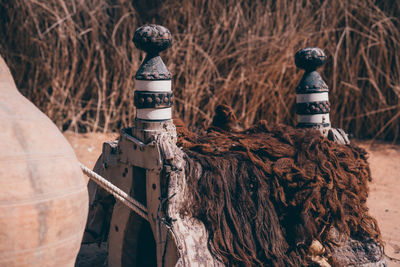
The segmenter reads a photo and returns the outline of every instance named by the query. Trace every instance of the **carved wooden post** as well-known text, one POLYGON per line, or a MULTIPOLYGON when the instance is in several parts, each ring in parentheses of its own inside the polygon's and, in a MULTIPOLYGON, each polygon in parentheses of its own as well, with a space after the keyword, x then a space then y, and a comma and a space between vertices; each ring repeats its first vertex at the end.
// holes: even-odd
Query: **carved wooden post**
MULTIPOLYGON (((136 119, 132 131, 132 135, 144 143, 156 148, 155 140, 164 132, 168 137, 176 140, 176 131, 172 121, 172 114, 173 94, 171 88, 171 82, 172 76, 159 55, 160 52, 171 46, 172 40, 169 30, 162 26, 158 25, 145 25, 136 30, 133 41, 138 48, 148 53, 135 76, 136 82, 134 99, 136 108, 136 119)), ((168 252, 167 259, 164 255, 166 248, 166 243, 168 232, 163 224, 160 215, 163 199, 167 198, 168 182, 165 175, 161 175, 162 168, 161 155, 143 155, 145 161, 148 161, 150 165, 154 164, 152 169, 149 165, 146 169, 145 176, 146 203, 148 211, 149 221, 156 242, 157 262, 157 266, 164 266, 171 261, 177 260, 176 249, 168 252)))
POLYGON ((102 155, 97 162, 94 171, 102 176, 145 206, 148 218, 144 219, 93 183, 89 181, 90 209, 84 243, 108 241, 108 267, 131 266, 221 266, 220 262, 211 255, 207 245, 207 234, 204 225, 196 219, 181 214, 181 208, 184 204, 187 191, 184 154, 176 145, 176 131, 171 118, 173 97, 171 90, 171 75, 158 54, 171 45, 171 35, 166 28, 156 25, 146 25, 135 31, 134 44, 148 54, 136 74, 135 103, 137 110, 135 121, 131 128, 123 129, 118 140, 104 143, 102 155))
POLYGON ((295 63, 297 67, 305 70, 303 77, 296 89, 296 99, 297 127, 302 128, 314 128, 320 130, 322 134, 331 140, 343 144, 350 144, 346 133, 341 129, 335 128, 331 128, 331 125, 329 111, 330 113, 329 91, 328 87, 316 69, 325 64, 327 58, 324 52, 320 48, 313 48, 306 48, 298 51, 295 55, 295 63))
POLYGON ((172 41, 170 32, 164 27, 156 25, 145 25, 136 30, 134 37, 135 46, 145 51, 147 55, 136 74, 136 82, 134 99, 137 110, 133 127, 122 130, 118 141, 111 141, 104 143, 102 155, 97 162, 94 171, 105 177, 122 190, 129 194, 147 208, 148 219, 142 218, 119 201, 114 201, 110 195, 93 184, 89 182, 90 201, 91 207, 84 242, 98 242, 108 240, 108 266, 112 267, 127 266, 174 266, 178 258, 175 243, 165 224, 167 213, 164 200, 168 198, 168 182, 164 162, 165 158, 161 154, 160 147, 161 139, 176 144, 176 131, 171 119, 173 98, 171 87, 171 75, 158 53, 170 47, 172 41))
MULTIPOLYGON (((145 25, 136 30, 134 37, 134 41, 137 48, 144 50, 147 54, 135 76, 136 82, 134 99, 136 108, 136 118, 133 127, 122 131, 119 141, 119 148, 121 152, 120 160, 132 165, 132 182, 128 190, 136 192, 136 197, 141 195, 140 199, 147 208, 148 212, 148 223, 130 212, 130 217, 121 216, 121 211, 118 207, 119 202, 114 209, 110 230, 109 243, 109 260, 110 266, 127 266, 131 264, 137 266, 141 264, 152 262, 151 255, 143 256, 140 249, 142 245, 146 243, 146 239, 151 239, 151 232, 154 238, 157 266, 163 266, 162 261, 168 261, 168 259, 162 259, 163 252, 168 234, 160 218, 161 201, 166 196, 167 182, 161 179, 161 173, 163 164, 156 140, 163 132, 172 138, 176 138, 176 131, 171 119, 173 98, 171 87, 171 75, 159 55, 160 52, 168 48, 171 44, 172 40, 170 32, 164 27, 157 25, 145 25), (133 251, 136 255, 135 259, 131 261, 124 260, 124 248, 115 250, 110 247, 120 248, 126 239, 134 239, 137 249, 133 251), (122 225, 123 234, 116 235, 117 238, 113 238, 112 225, 122 225), (143 234, 144 230, 148 232, 147 236, 143 234), (150 228, 146 228, 145 224, 149 224, 150 228), (145 262, 138 260, 142 257, 145 262), (139 223, 143 226, 138 227, 139 223)), ((177 258, 176 253, 168 253, 168 258, 177 258)))
POLYGON ((328 92, 329 91, 328 87, 319 74, 316 69, 326 63, 326 56, 322 50, 318 48, 306 48, 299 51, 295 54, 295 62, 297 67, 306 70, 303 77, 296 89, 296 110, 298 123, 296 127, 305 128, 318 128, 325 136, 327 133, 330 128, 330 119, 329 115, 330 107, 328 92))
POLYGON ((137 109, 136 114, 136 119, 148 124, 151 123, 161 124, 156 122, 170 121, 172 117, 171 109, 173 100, 173 95, 171 89, 171 74, 160 57, 159 53, 171 46, 172 40, 170 32, 164 27, 156 25, 145 25, 136 30, 133 40, 137 48, 141 49, 147 53, 146 57, 140 67, 135 76, 136 82, 135 101, 135 105, 137 109))

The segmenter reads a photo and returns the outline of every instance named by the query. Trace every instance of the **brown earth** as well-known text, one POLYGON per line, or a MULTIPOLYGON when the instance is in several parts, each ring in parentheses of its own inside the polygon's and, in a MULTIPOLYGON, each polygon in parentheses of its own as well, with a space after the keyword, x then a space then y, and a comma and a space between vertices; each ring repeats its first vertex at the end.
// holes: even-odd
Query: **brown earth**
MULTIPOLYGON (((370 186, 370 194, 368 199, 368 203, 371 213, 377 220, 382 233, 385 244, 385 251, 387 256, 400 259, 400 146, 378 143, 371 145, 371 142, 358 142, 358 144, 369 152, 369 159, 373 180, 370 186)), ((400 266, 400 261, 389 261, 389 266, 400 266)))
MULTIPOLYGON (((370 141, 357 141, 351 140, 356 143, 368 151, 370 156, 369 160, 372 172, 373 181, 370 186, 370 194, 368 202, 371 213, 378 221, 385 243, 385 252, 390 257, 400 259, 400 146, 375 142, 372 145, 370 141)), ((94 164, 101 153, 102 145, 103 141, 114 140, 118 138, 118 134, 104 134, 98 133, 80 134, 76 134, 72 132, 67 132, 63 134, 71 144, 79 160, 88 167, 93 168, 94 164)), ((392 260, 388 259, 389 266, 400 266, 400 261, 392 260)))

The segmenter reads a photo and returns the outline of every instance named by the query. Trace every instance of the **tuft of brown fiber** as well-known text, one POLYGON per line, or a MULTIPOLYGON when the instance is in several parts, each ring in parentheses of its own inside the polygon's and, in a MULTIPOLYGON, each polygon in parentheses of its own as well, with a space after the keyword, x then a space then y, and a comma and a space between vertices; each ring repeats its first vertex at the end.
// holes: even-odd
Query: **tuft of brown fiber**
MULTIPOLYGON (((300 129, 278 124, 270 124, 266 121, 262 121, 247 130, 238 130, 233 113, 225 106, 217 107, 217 115, 206 134, 200 135, 191 132, 184 127, 183 123, 177 124, 178 144, 186 154, 186 175, 189 189, 188 200, 182 210, 182 215, 195 217, 204 223, 209 235, 209 246, 212 253, 228 266, 300 266, 309 265, 307 252, 313 240, 317 240, 327 248, 336 246, 330 233, 332 229, 337 229, 344 238, 353 238, 359 240, 374 240, 381 245, 381 237, 376 220, 369 215, 367 206, 368 186, 371 176, 366 153, 363 149, 350 145, 339 145, 325 138, 316 130, 300 129)), ((335 265, 335 261, 331 258, 330 263, 335 265)))

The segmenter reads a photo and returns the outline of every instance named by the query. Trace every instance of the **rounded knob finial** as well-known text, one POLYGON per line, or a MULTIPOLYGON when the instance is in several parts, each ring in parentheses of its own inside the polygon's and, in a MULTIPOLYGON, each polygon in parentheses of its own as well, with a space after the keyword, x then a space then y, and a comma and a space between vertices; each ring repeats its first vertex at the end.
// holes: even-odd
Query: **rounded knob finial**
POLYGON ((142 50, 150 54, 157 54, 162 51, 170 47, 172 43, 172 37, 170 31, 166 28, 160 25, 147 24, 138 28, 135 32, 133 39, 133 41, 138 49, 142 50))
POLYGON ((319 67, 326 63, 327 58, 325 54, 322 49, 314 47, 310 47, 312 48, 305 48, 300 50, 295 53, 295 63, 297 67, 305 70, 309 72, 309 71, 313 71, 317 69, 319 67))
POLYGON ((172 37, 170 31, 161 25, 148 24, 138 28, 135 32, 133 39, 136 47, 141 50, 144 50, 147 54, 135 75, 135 88, 134 103, 136 107, 136 119, 148 121, 163 121, 172 119, 173 94, 171 88, 171 82, 172 76, 159 54, 159 53, 172 45, 172 37))

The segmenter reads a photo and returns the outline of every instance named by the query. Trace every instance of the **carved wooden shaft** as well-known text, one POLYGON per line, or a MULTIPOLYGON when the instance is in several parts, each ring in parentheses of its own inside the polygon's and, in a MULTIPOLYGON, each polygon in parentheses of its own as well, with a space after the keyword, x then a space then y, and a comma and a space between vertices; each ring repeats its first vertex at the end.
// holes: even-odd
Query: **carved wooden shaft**
POLYGON ((109 247, 109 266, 139 266, 147 264, 152 265, 155 257, 158 266, 173 266, 178 258, 174 241, 164 223, 163 199, 167 198, 167 182, 161 173, 163 169, 163 160, 157 145, 157 140, 162 135, 166 135, 171 139, 176 139, 176 131, 172 121, 172 111, 173 95, 171 89, 171 74, 158 54, 169 47, 172 41, 170 32, 164 27, 157 25, 144 25, 136 30, 133 40, 137 48, 144 50, 147 54, 135 76, 136 82, 134 97, 134 102, 136 109, 136 117, 132 128, 123 130, 118 143, 120 153, 119 157, 120 162, 125 162, 132 168, 127 168, 132 180, 125 189, 133 193, 133 197, 140 197, 148 211, 148 218, 147 222, 139 218, 132 212, 128 211, 118 202, 114 208, 110 230, 109 247), (155 255, 149 254, 150 248, 140 251, 148 240, 154 240, 155 246, 155 255), (119 232, 114 232, 115 225, 119 227, 119 232))
POLYGON ((331 126, 329 113, 330 111, 330 106, 328 92, 329 91, 328 87, 319 74, 316 69, 326 63, 326 56, 322 50, 318 48, 306 48, 299 51, 295 54, 295 62, 297 67, 305 70, 303 77, 296 89, 296 106, 297 120, 298 122, 297 127, 304 128, 315 128, 320 129, 323 134, 326 135, 331 126))

